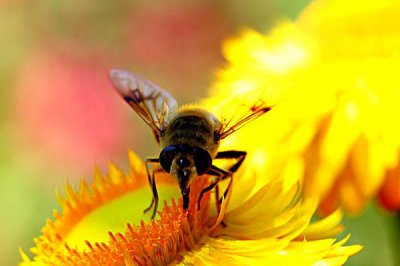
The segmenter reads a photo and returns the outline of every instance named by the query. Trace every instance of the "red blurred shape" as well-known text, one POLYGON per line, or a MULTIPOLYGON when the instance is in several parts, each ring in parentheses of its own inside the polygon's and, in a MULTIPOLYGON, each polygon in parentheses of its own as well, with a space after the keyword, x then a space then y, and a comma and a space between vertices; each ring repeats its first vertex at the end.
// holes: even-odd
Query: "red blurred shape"
POLYGON ((382 186, 380 191, 379 192, 379 197, 381 202, 383 206, 389 210, 395 211, 399 211, 400 209, 400 166, 399 164, 396 168, 388 172, 386 179, 382 186))

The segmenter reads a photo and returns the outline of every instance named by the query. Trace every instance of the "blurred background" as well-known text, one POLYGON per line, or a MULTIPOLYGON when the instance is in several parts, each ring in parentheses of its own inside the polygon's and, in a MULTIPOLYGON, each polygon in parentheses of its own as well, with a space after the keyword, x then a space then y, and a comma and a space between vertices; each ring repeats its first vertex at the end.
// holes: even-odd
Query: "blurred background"
MULTIPOLYGON (((213 81, 215 70, 225 65, 221 52, 221 42, 228 37, 237 35, 243 27, 250 27, 265 33, 277 23, 285 19, 294 19, 307 4, 309 0, 253 0, 244 2, 239 0, 208 1, 108 1, 44 0, 40 1, 2 0, 0 4, 0 147, 0 207, 0 265, 15 265, 19 262, 18 246, 26 250, 34 245, 33 238, 39 235, 42 227, 54 208, 58 208, 55 191, 62 188, 65 182, 75 183, 81 177, 91 180, 94 165, 104 172, 110 160, 127 170, 127 150, 131 149, 138 153, 142 158, 157 154, 158 150, 147 127, 119 97, 111 88, 107 78, 108 70, 114 67, 132 70, 154 81, 171 92, 180 103, 193 102, 207 95, 209 84, 213 81)), ((350 260, 347 265, 400 265, 398 254, 400 243, 399 219, 371 204, 361 217, 354 219, 346 217, 344 223, 347 229, 345 233, 352 232, 351 243, 360 243, 365 246, 364 251, 350 260)))

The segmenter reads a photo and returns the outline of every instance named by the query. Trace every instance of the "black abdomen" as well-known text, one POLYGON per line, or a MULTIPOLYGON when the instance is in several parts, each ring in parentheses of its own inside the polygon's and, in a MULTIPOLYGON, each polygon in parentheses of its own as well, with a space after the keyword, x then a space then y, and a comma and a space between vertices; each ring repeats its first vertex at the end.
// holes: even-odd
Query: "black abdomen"
POLYGON ((195 116, 181 116, 174 119, 168 126, 165 133, 166 145, 176 145, 183 144, 205 148, 207 149, 208 147, 214 139, 214 134, 212 126, 206 118, 195 116))

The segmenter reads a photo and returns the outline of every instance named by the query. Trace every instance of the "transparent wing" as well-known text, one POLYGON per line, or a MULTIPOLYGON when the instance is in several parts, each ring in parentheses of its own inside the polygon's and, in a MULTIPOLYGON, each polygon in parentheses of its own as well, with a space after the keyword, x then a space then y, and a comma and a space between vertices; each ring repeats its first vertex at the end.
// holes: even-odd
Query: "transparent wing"
POLYGON ((115 88, 124 99, 139 115, 151 128, 157 140, 158 141, 161 134, 165 129, 168 122, 168 118, 177 110, 177 102, 170 94, 155 84, 136 74, 128 71, 112 69, 109 74, 110 80, 115 88))
POLYGON ((250 122, 271 110, 272 107, 267 105, 264 101, 260 100, 250 106, 244 104, 240 104, 236 107, 230 110, 231 115, 229 119, 223 118, 221 121, 222 125, 217 135, 218 140, 222 140, 245 125, 250 122))

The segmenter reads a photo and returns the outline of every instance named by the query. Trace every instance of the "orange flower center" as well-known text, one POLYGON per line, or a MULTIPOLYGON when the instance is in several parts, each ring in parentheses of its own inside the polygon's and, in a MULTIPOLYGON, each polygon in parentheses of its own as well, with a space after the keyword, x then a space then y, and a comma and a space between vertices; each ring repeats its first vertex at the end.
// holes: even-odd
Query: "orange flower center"
POLYGON ((197 209, 197 200, 202 188, 207 184, 207 178, 200 178, 192 185, 189 211, 184 211, 182 207, 182 199, 177 202, 173 199, 170 207, 165 201, 163 209, 159 214, 160 220, 154 220, 147 224, 142 221, 140 226, 127 225, 127 229, 124 234, 120 233, 114 234, 109 232, 110 240, 109 244, 99 243, 92 244, 88 241, 85 241, 90 250, 84 253, 72 248, 65 244, 68 255, 61 259, 63 263, 71 263, 75 265, 90 265, 94 264, 107 265, 164 265, 170 263, 179 258, 179 253, 185 250, 190 250, 196 247, 204 235, 208 234, 210 229, 215 221, 210 221, 209 216, 209 205, 210 199, 209 194, 205 195, 201 203, 200 210, 197 209))
MULTIPOLYGON (((209 235, 222 220, 227 200, 223 201, 219 215, 210 215, 210 193, 205 193, 198 210, 198 199, 201 191, 211 182, 206 175, 196 179, 191 186, 190 202, 188 211, 183 210, 182 199, 176 200, 172 198, 171 205, 164 201, 163 210, 158 212, 160 218, 146 223, 142 220, 139 225, 128 224, 124 229, 115 230, 111 224, 106 230, 102 224, 105 215, 99 207, 115 208, 115 201, 122 200, 126 196, 136 192, 140 198, 145 184, 145 176, 142 166, 131 164, 131 171, 130 175, 125 175, 115 167, 111 167, 109 176, 103 177, 97 172, 91 190, 83 180, 80 191, 74 192, 71 187, 67 186, 68 199, 62 200, 63 215, 55 212, 55 221, 48 221, 42 231, 44 235, 34 240, 38 246, 30 250, 35 254, 35 261, 53 265, 154 265, 167 264, 180 259, 184 250, 192 250, 198 246, 204 236, 209 235), (100 230, 101 237, 92 233, 100 230)), ((161 189, 165 189, 167 175, 161 175, 159 179, 164 181, 160 183, 161 189)), ((125 217, 122 221, 136 222, 125 217)))

